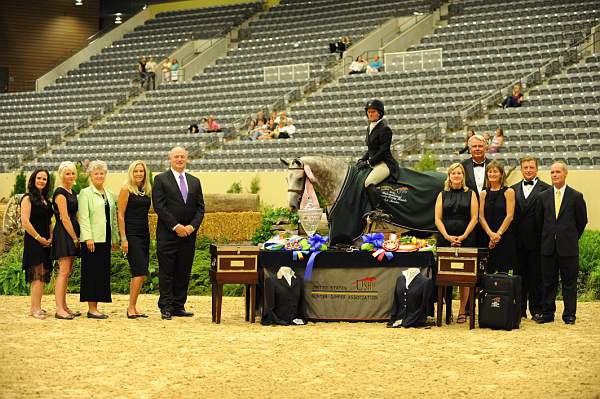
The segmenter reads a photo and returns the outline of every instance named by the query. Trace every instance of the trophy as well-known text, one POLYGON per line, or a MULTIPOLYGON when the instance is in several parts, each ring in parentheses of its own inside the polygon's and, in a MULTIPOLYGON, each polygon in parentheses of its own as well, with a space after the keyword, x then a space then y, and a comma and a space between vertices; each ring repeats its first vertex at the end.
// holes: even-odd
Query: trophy
POLYGON ((323 211, 323 209, 319 207, 315 207, 312 202, 309 196, 308 202, 305 208, 298 210, 299 221, 302 225, 305 231, 309 237, 314 235, 320 222, 323 211))

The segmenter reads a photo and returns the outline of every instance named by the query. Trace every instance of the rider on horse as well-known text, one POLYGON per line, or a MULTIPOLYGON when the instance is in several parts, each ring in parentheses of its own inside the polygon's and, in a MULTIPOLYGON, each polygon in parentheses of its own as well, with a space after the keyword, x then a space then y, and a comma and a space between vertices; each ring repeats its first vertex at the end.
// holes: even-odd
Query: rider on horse
POLYGON ((390 176, 397 180, 399 170, 399 166, 392 154, 391 149, 392 137, 393 133, 391 129, 383 119, 384 113, 384 105, 382 101, 378 99, 372 99, 367 102, 365 109, 369 124, 366 137, 367 152, 358 160, 357 167, 368 167, 372 168, 364 183, 369 201, 374 209, 380 209, 380 197, 375 186, 380 183, 390 176))

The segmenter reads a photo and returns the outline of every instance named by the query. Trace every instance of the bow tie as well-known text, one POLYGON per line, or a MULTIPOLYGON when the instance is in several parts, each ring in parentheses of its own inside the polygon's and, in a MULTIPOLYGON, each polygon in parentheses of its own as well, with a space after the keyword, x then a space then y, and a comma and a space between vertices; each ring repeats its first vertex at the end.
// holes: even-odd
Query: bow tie
POLYGON ((524 180, 523 183, 525 185, 534 185, 534 181, 533 180, 529 181, 524 180))
POLYGON ((479 163, 473 162, 473 167, 485 167, 485 162, 481 163, 479 163))

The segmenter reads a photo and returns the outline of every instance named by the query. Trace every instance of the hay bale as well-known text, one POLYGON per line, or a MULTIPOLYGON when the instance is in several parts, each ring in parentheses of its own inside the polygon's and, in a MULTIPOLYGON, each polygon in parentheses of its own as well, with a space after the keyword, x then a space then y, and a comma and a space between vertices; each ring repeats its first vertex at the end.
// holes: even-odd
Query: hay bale
MULTIPOLYGON (((216 212, 212 213, 206 213, 198 233, 199 236, 206 236, 215 241, 220 242, 225 241, 233 243, 238 242, 246 242, 250 240, 256 229, 260 226, 261 216, 261 212, 216 212)), ((151 237, 155 239, 157 216, 155 213, 150 213, 149 220, 151 237)))
POLYGON ((244 194, 240 193, 238 194, 204 194, 205 208, 205 213, 224 212, 255 212, 260 211, 260 204, 259 195, 255 194, 244 194))

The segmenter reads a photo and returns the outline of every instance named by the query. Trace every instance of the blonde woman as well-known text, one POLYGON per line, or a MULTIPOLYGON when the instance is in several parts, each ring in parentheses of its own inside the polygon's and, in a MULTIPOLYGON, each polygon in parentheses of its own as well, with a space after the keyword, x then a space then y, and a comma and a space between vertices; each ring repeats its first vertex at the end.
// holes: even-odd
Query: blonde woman
POLYGON ((98 160, 90 162, 88 170, 90 186, 82 190, 79 196, 79 218, 81 229, 82 250, 80 300, 82 302, 88 302, 88 310, 87 317, 94 319, 105 319, 109 316, 98 310, 98 302, 112 302, 110 287, 111 248, 115 250, 119 240, 116 212, 116 195, 104 186, 108 170, 105 162, 98 160))
POLYGON ((511 188, 506 186, 506 176, 503 165, 498 160, 493 160, 486 166, 485 188, 480 197, 479 217, 482 228, 489 238, 490 255, 487 265, 487 273, 504 272, 517 267, 516 252, 516 241, 511 226, 514 217, 515 203, 515 191, 511 188))
POLYGON ((65 320, 71 320, 75 317, 82 316, 80 312, 71 310, 66 303, 66 294, 69 276, 72 270, 74 260, 79 254, 79 236, 80 230, 78 222, 78 203, 77 194, 72 188, 75 182, 77 173, 75 163, 66 161, 59 164, 57 187, 54 192, 53 199, 53 206, 56 222, 54 229, 54 237, 51 250, 51 258, 58 260, 58 272, 55 284, 55 293, 56 309, 55 318, 65 320))
POLYGON ((504 101, 500 104, 499 103, 499 107, 505 108, 510 107, 520 107, 522 104, 523 99, 523 95, 521 92, 521 86, 520 84, 516 84, 515 86, 514 84, 512 91, 512 95, 507 96, 504 101))
POLYGON ((125 185, 121 188, 118 199, 118 222, 121 241, 121 249, 126 254, 130 265, 132 277, 130 283, 130 298, 126 316, 131 319, 148 316, 137 311, 137 300, 145 278, 148 274, 150 237, 149 231, 148 214, 151 204, 151 187, 147 165, 139 159, 130 164, 128 171, 128 177, 125 185))
MULTIPOLYGON (((437 197, 435 208, 435 223, 439 232, 437 242, 437 247, 477 247, 475 234, 471 234, 478 222, 478 201, 474 192, 466 186, 464 167, 459 163, 454 163, 448 168, 447 175, 443 191, 437 197)), ((466 306, 469 295, 469 287, 461 287, 460 292, 460 306, 457 323, 466 323, 466 306)))

